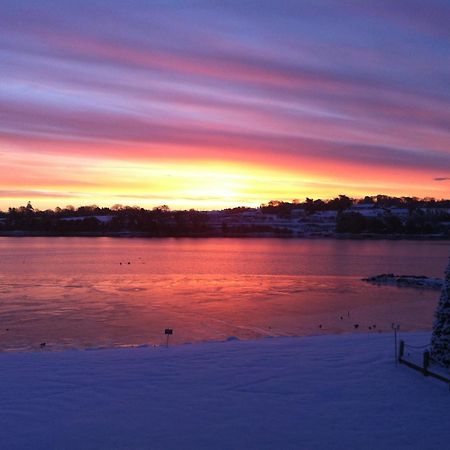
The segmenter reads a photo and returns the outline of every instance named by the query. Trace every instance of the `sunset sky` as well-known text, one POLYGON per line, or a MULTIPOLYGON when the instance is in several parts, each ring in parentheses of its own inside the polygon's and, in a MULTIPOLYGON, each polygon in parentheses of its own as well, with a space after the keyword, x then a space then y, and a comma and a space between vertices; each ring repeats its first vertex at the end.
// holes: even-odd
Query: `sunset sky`
POLYGON ((32 202, 36 208, 96 204, 108 207, 116 203, 149 207, 166 204, 174 209, 187 208, 211 209, 240 205, 257 206, 272 199, 330 198, 341 193, 357 197, 378 194, 450 198, 450 1, 446 0, 406 0, 186 1, 92 0, 88 1, 4 0, 0 1, 0 210, 32 202))

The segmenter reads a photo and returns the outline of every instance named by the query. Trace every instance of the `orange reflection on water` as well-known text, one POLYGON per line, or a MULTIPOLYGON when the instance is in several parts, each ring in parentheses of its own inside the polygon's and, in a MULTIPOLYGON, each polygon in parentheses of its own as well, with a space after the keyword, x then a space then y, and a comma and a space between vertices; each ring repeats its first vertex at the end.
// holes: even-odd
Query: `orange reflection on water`
POLYGON ((392 321, 401 322, 403 330, 430 329, 438 294, 434 291, 424 291, 372 286, 361 281, 360 277, 388 271, 436 276, 445 265, 450 243, 359 241, 255 239, 131 239, 90 238, 0 238, 1 261, 0 308, 1 331, 0 348, 4 350, 39 348, 40 342, 47 342, 48 348, 89 347, 152 344, 160 345, 164 340, 163 329, 169 327, 174 328, 173 343, 228 339, 231 335, 243 339, 276 336, 328 333, 389 331, 392 321))

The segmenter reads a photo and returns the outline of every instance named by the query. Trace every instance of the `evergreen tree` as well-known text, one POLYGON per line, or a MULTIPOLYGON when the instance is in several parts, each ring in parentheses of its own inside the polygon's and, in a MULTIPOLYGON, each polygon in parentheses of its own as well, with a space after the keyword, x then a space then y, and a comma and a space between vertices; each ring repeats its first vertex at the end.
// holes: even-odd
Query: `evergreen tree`
POLYGON ((431 355, 434 360, 446 367, 450 367, 450 262, 445 274, 445 278, 438 306, 435 315, 436 320, 434 324, 431 342, 431 355))

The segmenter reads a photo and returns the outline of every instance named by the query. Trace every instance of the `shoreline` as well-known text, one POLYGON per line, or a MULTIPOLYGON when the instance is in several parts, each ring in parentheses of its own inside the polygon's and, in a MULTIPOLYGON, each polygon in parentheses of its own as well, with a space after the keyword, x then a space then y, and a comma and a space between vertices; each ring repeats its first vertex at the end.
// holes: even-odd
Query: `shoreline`
MULTIPOLYGON (((364 336, 368 337, 373 336, 393 336, 392 330, 386 331, 378 331, 373 332, 361 331, 362 332, 346 331, 339 333, 325 333, 327 332, 299 335, 270 335, 247 339, 234 336, 230 336, 224 339, 212 340, 202 340, 187 342, 169 343, 168 348, 165 343, 157 344, 148 343, 132 344, 122 344, 109 346, 75 347, 58 347, 58 345, 47 345, 43 348, 33 347, 35 348, 20 349, 0 350, 0 358, 4 355, 10 355, 14 354, 21 355, 79 353, 89 352, 120 351, 143 349, 154 350, 176 348, 191 347, 205 345, 217 345, 226 344, 232 342, 251 342, 255 343, 274 340, 289 339, 310 339, 326 337, 343 338, 348 338, 360 336, 364 336)), ((400 334, 431 334, 432 328, 427 329, 411 330, 404 331, 400 334)))
POLYGON ((150 233, 140 232, 118 232, 110 233, 98 232, 64 233, 31 232, 21 231, 16 231, 6 232, 0 232, 0 237, 20 238, 23 237, 78 237, 95 238, 99 237, 124 238, 168 239, 166 238, 180 239, 184 239, 188 238, 192 239, 221 238, 227 239, 232 238, 246 238, 250 239, 267 238, 295 240, 315 240, 319 239, 336 240, 401 240, 422 241, 426 240, 433 241, 446 241, 450 240, 450 235, 415 235, 393 234, 351 234, 347 233, 337 234, 328 234, 298 235, 296 236, 284 234, 264 233, 247 234, 243 233, 228 234, 227 235, 210 233, 197 234, 163 235, 155 235, 150 233))
MULTIPOLYGON (((138 349, 156 350, 161 349, 180 349, 186 347, 195 347, 205 345, 220 345, 234 342, 237 343, 251 343, 256 344, 267 341, 282 340, 296 340, 322 338, 357 338, 359 335, 361 338, 378 336, 382 337, 393 336, 393 331, 379 331, 371 333, 365 331, 361 332, 328 333, 301 335, 292 335, 264 336, 259 338, 243 339, 232 336, 222 340, 209 340, 188 342, 170 343, 168 347, 164 344, 153 344, 149 343, 111 346, 81 347, 53 348, 47 345, 44 349, 12 350, 0 351, 0 357, 7 355, 25 355, 74 353, 79 354, 86 352, 121 351, 132 351, 138 349)), ((431 335, 432 329, 427 330, 421 330, 403 331, 398 335, 431 335)))

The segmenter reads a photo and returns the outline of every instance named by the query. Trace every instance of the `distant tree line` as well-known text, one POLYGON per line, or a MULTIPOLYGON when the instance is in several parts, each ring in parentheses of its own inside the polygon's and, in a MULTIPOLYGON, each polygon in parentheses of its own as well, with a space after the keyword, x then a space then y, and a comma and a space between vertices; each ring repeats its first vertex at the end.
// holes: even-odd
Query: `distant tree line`
POLYGON ((368 217, 356 212, 348 212, 337 215, 336 232, 341 233, 362 234, 360 233, 379 234, 405 234, 410 235, 433 234, 447 234, 450 227, 450 214, 446 213, 426 212, 422 210, 414 210, 404 220, 396 215, 387 213, 380 217, 368 217))
POLYGON ((278 201, 274 200, 260 206, 263 212, 269 214, 275 214, 281 217, 290 217, 295 210, 301 210, 310 215, 326 211, 333 211, 337 212, 336 225, 336 233, 342 233, 359 234, 363 233, 374 234, 405 234, 410 235, 433 234, 447 234, 450 227, 450 200, 437 200, 433 198, 401 197, 392 197, 385 195, 367 196, 361 199, 356 199, 340 194, 337 198, 327 200, 307 198, 303 203, 297 200, 290 202, 278 201), (369 209, 383 210, 383 214, 379 216, 368 216, 353 210, 349 211, 349 209, 358 205, 363 206, 369 209), (395 209, 407 210, 407 217, 401 217, 395 214, 395 209))
POLYGON ((386 195, 366 196, 361 199, 351 198, 345 195, 339 195, 338 197, 326 200, 306 198, 304 202, 297 200, 289 202, 274 200, 260 206, 263 212, 281 215, 289 215, 293 210, 300 209, 312 214, 322 211, 333 211, 342 212, 356 205, 363 205, 381 208, 405 208, 411 211, 423 208, 430 209, 450 209, 450 200, 438 200, 429 197, 425 198, 409 197, 391 197, 386 195))
POLYGON ((117 205, 111 208, 101 208, 95 205, 89 206, 83 206, 76 209, 71 206, 61 209, 40 211, 34 209, 30 202, 26 207, 10 208, 7 213, 0 213, 0 231, 13 231, 17 230, 24 231, 57 234, 100 233, 140 232, 156 236, 168 236, 187 235, 208 232, 206 213, 195 210, 181 211, 172 211, 165 205, 148 210, 142 208, 117 205))
POLYGON ((308 198, 303 202, 296 200, 289 202, 274 200, 260 206, 261 210, 265 213, 270 214, 276 214, 280 216, 290 216, 293 210, 303 210, 310 215, 320 211, 328 211, 332 210, 337 211, 343 211, 351 207, 356 201, 344 195, 339 195, 339 197, 329 200, 325 200, 317 199, 315 200, 308 198))
MULTIPOLYGON (((29 201, 25 207, 9 208, 7 212, 0 211, 0 232, 6 233, 20 231, 40 234, 73 235, 86 233, 103 234, 115 234, 124 232, 141 233, 152 236, 239 235, 263 234, 290 235, 293 230, 268 223, 246 223, 245 219, 237 223, 224 221, 219 228, 212 226, 208 213, 196 210, 172 211, 165 204, 149 210, 138 207, 115 205, 110 208, 94 205, 75 207, 70 205, 63 208, 36 210, 29 201)), ((274 200, 260 206, 259 211, 264 215, 272 215, 288 219, 295 216, 310 216, 327 211, 334 211, 336 215, 336 233, 367 234, 449 234, 450 224, 450 200, 436 200, 432 198, 400 197, 390 197, 385 195, 367 196, 361 199, 354 199, 342 194, 335 198, 326 200, 308 198, 304 201, 294 200, 290 202, 274 200), (378 214, 371 215, 360 213, 361 209, 369 210, 373 208, 378 214), (395 212, 397 208, 402 211, 402 215, 395 212)), ((237 207, 220 211, 223 218, 231 218, 257 210, 247 207, 237 207)))

